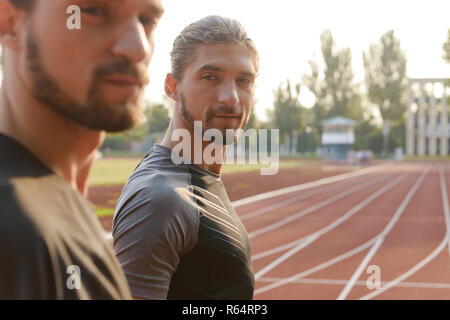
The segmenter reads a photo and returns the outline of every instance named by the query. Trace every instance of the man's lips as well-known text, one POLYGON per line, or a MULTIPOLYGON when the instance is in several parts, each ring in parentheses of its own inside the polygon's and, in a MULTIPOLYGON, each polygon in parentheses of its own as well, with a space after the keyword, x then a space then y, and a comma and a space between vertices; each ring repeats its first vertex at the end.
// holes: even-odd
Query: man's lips
POLYGON ((116 75, 112 76, 104 77, 104 81, 111 84, 119 86, 135 86, 142 87, 143 83, 137 78, 132 76, 124 75, 116 75))
POLYGON ((215 114, 214 117, 229 118, 239 118, 242 116, 239 114, 215 114))

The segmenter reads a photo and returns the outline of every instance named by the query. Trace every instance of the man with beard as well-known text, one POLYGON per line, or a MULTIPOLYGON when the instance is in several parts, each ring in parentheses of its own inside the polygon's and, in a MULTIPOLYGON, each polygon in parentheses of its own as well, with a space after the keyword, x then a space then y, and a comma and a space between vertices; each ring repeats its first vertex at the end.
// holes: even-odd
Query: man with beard
MULTIPOLYGON (((113 225, 114 249, 127 278, 133 297, 147 299, 249 299, 253 298, 254 280, 250 258, 250 248, 246 230, 231 205, 220 176, 223 161, 210 162, 202 158, 203 150, 215 142, 204 141, 199 147, 191 143, 206 130, 215 130, 224 134, 228 131, 244 128, 248 121, 254 97, 255 80, 258 70, 258 55, 254 44, 238 21, 218 16, 208 16, 186 27, 176 39, 171 53, 172 71, 166 76, 165 87, 166 93, 174 102, 174 112, 167 132, 160 145, 155 145, 130 177, 117 204, 113 225), (173 137, 185 136, 184 131, 190 133, 191 149, 178 155, 172 155, 179 140, 173 137), (179 156, 182 161, 171 161, 179 156)), ((226 144, 219 146, 225 156, 226 144)))
POLYGON ((146 74, 153 52, 153 37, 155 26, 162 13, 161 0, 137 0, 109 1, 63 0, 53 1, 31 0, 0 0, 0 39, 3 49, 3 80, 0 95, 0 233, 0 299, 126 299, 131 297, 127 282, 90 204, 85 197, 87 193, 87 179, 98 148, 103 142, 105 131, 114 132, 132 128, 142 119, 141 98, 144 86, 148 81, 146 74), (81 30, 69 30, 66 26, 67 10, 72 4, 80 7, 81 30))

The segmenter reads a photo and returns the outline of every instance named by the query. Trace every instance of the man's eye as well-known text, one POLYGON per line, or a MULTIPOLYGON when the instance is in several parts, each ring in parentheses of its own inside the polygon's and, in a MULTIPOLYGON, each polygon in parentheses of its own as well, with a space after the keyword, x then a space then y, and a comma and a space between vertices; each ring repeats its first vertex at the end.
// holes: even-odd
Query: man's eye
POLYGON ((218 79, 215 75, 211 75, 207 74, 208 75, 205 75, 201 78, 204 79, 209 80, 213 80, 213 81, 218 79))
POLYGON ((248 79, 244 78, 241 78, 237 80, 242 84, 247 85, 251 84, 251 81, 248 79))
POLYGON ((107 15, 107 11, 105 8, 98 6, 91 6, 87 7, 81 8, 81 11, 86 14, 97 17, 103 17, 107 15))
POLYGON ((151 28, 155 27, 157 23, 155 19, 154 18, 144 17, 140 17, 139 19, 143 26, 147 28, 151 28))

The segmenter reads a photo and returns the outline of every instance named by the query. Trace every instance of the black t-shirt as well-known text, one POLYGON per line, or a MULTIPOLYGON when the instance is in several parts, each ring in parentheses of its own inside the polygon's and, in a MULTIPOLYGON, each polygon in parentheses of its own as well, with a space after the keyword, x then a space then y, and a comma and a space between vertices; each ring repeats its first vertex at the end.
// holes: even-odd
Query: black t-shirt
POLYGON ((150 299, 253 299, 254 279, 250 257, 250 245, 246 231, 230 202, 220 176, 194 165, 182 164, 174 164, 171 159, 171 149, 156 144, 128 180, 117 205, 113 225, 114 249, 127 278, 133 296, 150 299))
POLYGON ((131 297, 126 280, 110 246, 106 240, 101 226, 90 203, 77 191, 72 188, 66 181, 48 169, 23 146, 7 136, 0 134, 0 299, 130 299, 131 297))

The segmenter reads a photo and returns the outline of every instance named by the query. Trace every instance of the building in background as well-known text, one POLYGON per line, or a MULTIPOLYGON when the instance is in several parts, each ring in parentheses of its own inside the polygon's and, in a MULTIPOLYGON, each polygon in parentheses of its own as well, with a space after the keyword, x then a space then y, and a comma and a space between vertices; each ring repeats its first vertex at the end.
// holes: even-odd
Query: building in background
POLYGON ((446 155, 450 154, 450 131, 449 116, 450 110, 448 102, 450 95, 450 87, 447 79, 409 79, 408 88, 408 101, 406 113, 407 117, 406 128, 406 155, 446 155))
POLYGON ((322 148, 321 149, 321 156, 330 160, 345 160, 353 146, 355 141, 354 128, 357 124, 356 121, 346 118, 338 116, 333 118, 322 121, 323 131, 321 139, 322 148))

